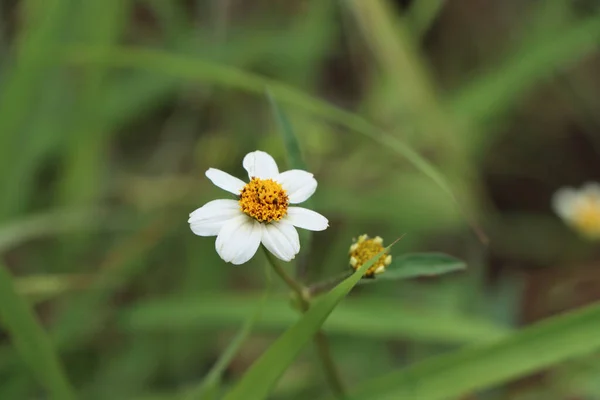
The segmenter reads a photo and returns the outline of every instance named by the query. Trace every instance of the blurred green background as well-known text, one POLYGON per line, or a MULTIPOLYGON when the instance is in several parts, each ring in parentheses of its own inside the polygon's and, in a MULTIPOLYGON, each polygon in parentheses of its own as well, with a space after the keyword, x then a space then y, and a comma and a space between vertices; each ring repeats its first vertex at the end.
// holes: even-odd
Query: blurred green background
MULTIPOLYGON (((392 2, 308 0, 0 0, 0 251, 17 289, 34 307, 81 399, 172 399, 196 386, 260 302, 265 280, 262 253, 242 267, 227 266, 214 252, 214 239, 193 236, 187 223, 188 213, 223 194, 203 176, 210 166, 244 178, 241 159, 256 148, 271 153, 285 170, 286 151, 266 94, 267 86, 291 120, 308 167, 320 183, 312 207, 329 218, 330 228, 304 243, 299 260, 302 280, 312 282, 348 270, 347 252, 353 237, 366 233, 384 237, 387 243, 405 234, 393 252, 441 251, 466 260, 468 271, 430 279, 363 286, 354 291, 326 323, 334 356, 347 383, 358 382, 468 344, 480 342, 563 311, 580 307, 600 298, 600 248, 568 229, 550 210, 551 195, 560 187, 600 179, 600 4, 594 1, 397 0, 392 2)), ((600 399, 600 360, 593 354, 462 399, 600 399)), ((275 338, 297 319, 283 286, 278 283, 251 334, 224 373, 224 384, 234 383, 275 338)), ((0 399, 38 399, 47 396, 7 335, 0 329, 0 399)), ((306 399, 328 393, 313 350, 307 349, 286 373, 272 395, 274 399, 306 399)))

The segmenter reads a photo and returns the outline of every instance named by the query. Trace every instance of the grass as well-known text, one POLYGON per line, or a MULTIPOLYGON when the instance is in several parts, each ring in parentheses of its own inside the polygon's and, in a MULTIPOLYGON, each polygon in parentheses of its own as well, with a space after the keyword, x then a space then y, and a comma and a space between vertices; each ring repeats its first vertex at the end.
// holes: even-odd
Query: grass
POLYGON ((496 388, 501 395, 511 381, 541 371, 561 378, 529 387, 536 394, 549 390, 569 396, 585 396, 593 385, 586 368, 571 369, 567 361, 589 360, 589 371, 597 369, 594 308, 581 308, 595 299, 598 255, 595 244, 581 239, 550 214, 550 196, 558 187, 598 179, 594 125, 587 120, 600 106, 594 97, 600 13, 563 1, 552 9, 509 0, 482 14, 469 9, 468 2, 413 1, 406 9, 388 1, 294 1, 275 5, 263 0, 244 6, 228 1, 191 2, 23 0, 17 2, 0 1, 0 248, 3 264, 0 282, 0 398, 213 398, 256 390, 256 398, 297 399, 327 396, 330 392, 307 342, 322 327, 329 340, 333 359, 349 392, 365 398, 413 393, 438 398, 428 388, 477 398, 481 390, 496 388), (304 285, 349 272, 347 253, 353 237, 366 233, 390 240, 406 234, 393 250, 395 259, 410 260, 409 253, 448 253, 414 271, 393 271, 404 280, 383 279, 353 289, 342 283, 302 316, 291 306, 285 289, 276 278, 267 301, 261 300, 266 285, 261 256, 238 268, 223 263, 214 250, 214 238, 194 237, 186 222, 188 213, 223 194, 203 176, 210 166, 244 178, 241 159, 255 148, 271 153, 282 169, 307 168, 320 182, 310 206, 328 217, 330 229, 304 236, 296 274, 304 285), (577 93, 564 93, 562 82, 577 82, 577 93), (438 272, 449 275, 405 280, 438 272))

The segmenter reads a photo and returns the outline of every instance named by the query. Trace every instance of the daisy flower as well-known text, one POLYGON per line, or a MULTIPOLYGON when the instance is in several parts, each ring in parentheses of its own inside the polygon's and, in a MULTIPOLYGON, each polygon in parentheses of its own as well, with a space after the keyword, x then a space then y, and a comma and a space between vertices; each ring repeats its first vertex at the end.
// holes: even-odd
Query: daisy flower
POLYGON ((227 199, 213 200, 191 213, 188 222, 193 232, 200 236, 216 236, 216 251, 223 260, 237 265, 245 263, 252 258, 261 243, 278 258, 285 261, 291 261, 300 250, 299 237, 295 227, 316 231, 322 231, 328 227, 328 220, 320 214, 306 208, 291 206, 306 201, 316 190, 317 182, 311 173, 301 170, 291 170, 280 173, 274 159, 267 153, 260 151, 254 151, 245 156, 242 163, 251 181, 247 183, 223 171, 212 168, 208 169, 205 174, 216 186, 237 196, 237 200, 227 199))
POLYGON ((581 189, 563 188, 559 190, 553 195, 552 202, 552 206, 557 215, 563 219, 567 224, 584 236, 591 239, 600 239, 600 184, 596 183, 586 183, 581 189))
MULTIPOLYGON (((383 241, 381 237, 370 238, 365 234, 358 237, 358 240, 350 246, 349 253, 350 257, 349 262, 351 266, 356 272, 362 265, 380 252, 384 250, 383 241)), ((372 278, 376 275, 385 272, 385 268, 391 264, 392 256, 386 253, 384 253, 366 272, 364 276, 368 278, 372 278)))

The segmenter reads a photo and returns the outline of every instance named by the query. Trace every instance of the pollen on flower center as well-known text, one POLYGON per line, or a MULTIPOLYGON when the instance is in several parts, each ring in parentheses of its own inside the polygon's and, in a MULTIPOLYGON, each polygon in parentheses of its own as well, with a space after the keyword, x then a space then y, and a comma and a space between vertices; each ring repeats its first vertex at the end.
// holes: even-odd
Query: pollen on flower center
POLYGON ((289 203, 288 195, 279 183, 271 179, 262 179, 253 177, 249 183, 245 185, 241 191, 239 202, 242 212, 261 222, 279 221, 286 215, 289 203))
MULTIPOLYGON (((365 235, 361 235, 358 239, 358 241, 351 245, 349 253, 350 255, 350 264, 355 271, 370 259, 384 249, 383 244, 383 239, 378 236, 372 239, 365 235)), ((375 275, 384 272, 386 267, 392 262, 392 256, 384 253, 366 272, 364 276, 371 278, 375 275)))
POLYGON ((593 198, 589 198, 584 201, 575 211, 573 215, 573 225, 583 233, 592 236, 600 236, 600 203, 599 199, 593 198))

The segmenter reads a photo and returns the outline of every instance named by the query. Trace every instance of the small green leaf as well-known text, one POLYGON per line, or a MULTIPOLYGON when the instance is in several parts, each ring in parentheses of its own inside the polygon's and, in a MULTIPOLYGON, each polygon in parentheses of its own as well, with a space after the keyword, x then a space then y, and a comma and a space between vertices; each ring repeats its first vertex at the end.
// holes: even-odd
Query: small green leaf
POLYGON ((296 169, 307 170, 305 162, 303 160, 299 142, 291 124, 287 116, 278 103, 272 93, 268 90, 267 92, 273 112, 279 126, 284 145, 288 159, 289 167, 292 169, 296 169))
POLYGON ((353 274, 325 295, 318 301, 304 314, 300 320, 289 329, 255 362, 241 379, 224 398, 224 400, 243 400, 250 399, 257 400, 266 399, 268 395, 281 376, 313 336, 321 327, 329 315, 358 282, 366 270, 385 252, 391 248, 393 244, 367 262, 353 274))
POLYGON ((26 364, 28 365, 45 388, 52 399, 66 400, 75 398, 73 391, 60 363, 57 355, 48 336, 36 319, 35 315, 25 300, 17 294, 11 274, 0 264, 0 318, 1 324, 9 334, 14 345, 26 364))
POLYGON ((466 269, 466 265, 463 261, 448 255, 440 253, 414 253, 405 255, 398 257, 393 257, 392 263, 387 267, 385 272, 379 275, 374 279, 366 279, 362 281, 367 283, 382 280, 398 280, 409 279, 419 277, 430 277, 466 269))

